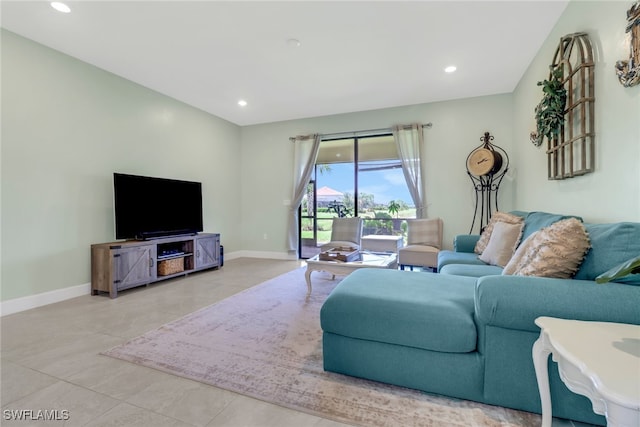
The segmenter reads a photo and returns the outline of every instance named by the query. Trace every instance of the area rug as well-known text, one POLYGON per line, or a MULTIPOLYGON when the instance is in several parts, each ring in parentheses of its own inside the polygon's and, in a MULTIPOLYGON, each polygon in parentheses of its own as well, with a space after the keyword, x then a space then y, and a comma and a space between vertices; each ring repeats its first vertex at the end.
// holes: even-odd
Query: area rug
POLYGON ((539 426, 540 415, 439 396, 323 371, 319 313, 321 305, 340 279, 331 280, 331 275, 314 271, 312 295, 308 297, 303 267, 272 279, 140 336, 103 354, 215 386, 275 404, 348 424, 372 426, 539 426))

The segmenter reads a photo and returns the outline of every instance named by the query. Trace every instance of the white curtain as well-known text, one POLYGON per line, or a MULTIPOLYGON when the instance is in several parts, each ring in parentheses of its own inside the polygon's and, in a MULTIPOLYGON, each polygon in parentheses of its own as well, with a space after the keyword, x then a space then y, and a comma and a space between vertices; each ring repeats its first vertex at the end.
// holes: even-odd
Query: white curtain
POLYGON ((293 192, 289 214, 288 237, 288 250, 296 250, 298 246, 298 233, 299 229, 298 222, 298 209, 300 206, 315 165, 319 149, 320 141, 320 134, 316 134, 294 138, 294 173, 293 192))
POLYGON ((426 213, 425 199, 421 174, 421 168, 422 148, 424 143, 423 128, 421 124, 413 124, 409 126, 393 126, 392 131, 399 155, 402 162, 402 168, 408 188, 416 208, 416 218, 426 218, 426 213))

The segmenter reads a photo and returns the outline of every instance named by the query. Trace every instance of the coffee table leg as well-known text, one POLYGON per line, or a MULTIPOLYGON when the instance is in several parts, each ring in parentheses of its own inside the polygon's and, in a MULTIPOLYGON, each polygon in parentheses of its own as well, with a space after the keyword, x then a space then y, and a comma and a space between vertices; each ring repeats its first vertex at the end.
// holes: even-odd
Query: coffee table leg
POLYGON ((551 352, 549 348, 546 344, 543 335, 542 337, 543 332, 538 340, 533 344, 532 353, 535 371, 541 400, 542 418, 542 427, 551 427, 552 423, 552 411, 550 393, 548 371, 548 358, 551 352))
POLYGON ((311 273, 312 269, 307 266, 307 269, 305 273, 305 277, 308 289, 307 295, 310 295, 312 290, 311 279, 311 273))

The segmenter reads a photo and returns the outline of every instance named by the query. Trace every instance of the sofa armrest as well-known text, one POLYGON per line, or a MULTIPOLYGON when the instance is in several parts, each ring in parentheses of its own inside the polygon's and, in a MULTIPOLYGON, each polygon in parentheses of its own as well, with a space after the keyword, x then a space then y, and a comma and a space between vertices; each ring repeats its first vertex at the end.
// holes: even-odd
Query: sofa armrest
POLYGON ((461 252, 474 253, 475 246, 481 235, 458 235, 454 237, 453 245, 455 252, 461 252))
POLYGON ((475 292, 475 310, 479 325, 494 326, 510 329, 538 332, 538 328, 533 321, 540 316, 546 316, 580 320, 640 324, 640 287, 618 283, 597 284, 593 281, 568 279, 559 279, 525 276, 500 275, 502 276, 486 276, 477 280, 475 292))

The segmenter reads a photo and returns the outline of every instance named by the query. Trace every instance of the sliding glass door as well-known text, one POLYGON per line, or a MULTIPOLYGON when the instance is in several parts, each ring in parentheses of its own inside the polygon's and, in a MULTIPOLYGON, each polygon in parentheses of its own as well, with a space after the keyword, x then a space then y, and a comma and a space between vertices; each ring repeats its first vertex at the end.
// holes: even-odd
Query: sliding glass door
POLYGON ((322 141, 313 174, 300 209, 300 258, 309 258, 319 253, 319 247, 330 240, 332 218, 345 216, 349 217, 356 216, 365 218, 363 235, 380 234, 406 235, 406 218, 415 218, 416 211, 407 187, 393 137, 389 134, 373 136, 322 141))

